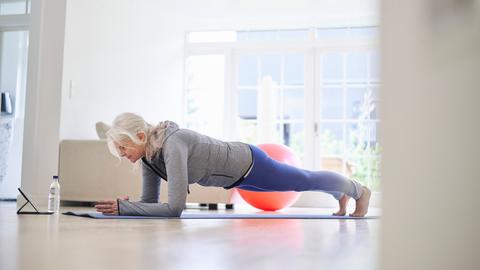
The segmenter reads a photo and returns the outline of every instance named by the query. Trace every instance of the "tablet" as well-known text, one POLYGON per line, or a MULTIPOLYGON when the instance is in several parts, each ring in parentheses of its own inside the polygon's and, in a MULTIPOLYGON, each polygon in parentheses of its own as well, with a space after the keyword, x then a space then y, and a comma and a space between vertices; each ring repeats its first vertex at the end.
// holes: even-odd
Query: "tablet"
POLYGON ((19 191, 26 201, 22 206, 18 209, 17 214, 41 214, 50 215, 54 213, 55 212, 44 212, 38 211, 38 210, 33 203, 34 202, 31 202, 26 194, 19 188, 18 189, 19 191), (36 210, 34 211, 21 211, 23 207, 27 205, 28 204, 29 204, 36 210))

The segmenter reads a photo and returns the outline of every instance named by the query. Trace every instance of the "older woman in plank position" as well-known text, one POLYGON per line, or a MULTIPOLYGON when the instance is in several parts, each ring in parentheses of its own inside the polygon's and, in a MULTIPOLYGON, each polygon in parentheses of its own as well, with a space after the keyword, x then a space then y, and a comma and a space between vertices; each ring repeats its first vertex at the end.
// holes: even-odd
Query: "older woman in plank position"
POLYGON ((142 160, 143 192, 140 202, 130 202, 128 197, 99 201, 95 206, 100 213, 118 215, 137 215, 171 217, 179 217, 185 207, 189 184, 197 183, 203 186, 213 186, 228 189, 235 187, 252 191, 319 191, 329 193, 339 201, 339 210, 332 215, 345 216, 348 199, 353 198, 356 202, 355 211, 349 215, 362 218, 367 213, 371 192, 368 188, 355 181, 337 173, 329 171, 309 171, 278 162, 272 159, 256 146, 240 142, 226 142, 186 129, 182 129, 174 122, 164 121, 155 126, 148 124, 142 117, 132 113, 122 113, 115 118, 111 127, 105 124, 97 126, 97 130, 104 131, 110 151, 114 156, 127 158, 133 163, 142 160), (161 178, 168 181, 168 203, 158 203, 161 178))

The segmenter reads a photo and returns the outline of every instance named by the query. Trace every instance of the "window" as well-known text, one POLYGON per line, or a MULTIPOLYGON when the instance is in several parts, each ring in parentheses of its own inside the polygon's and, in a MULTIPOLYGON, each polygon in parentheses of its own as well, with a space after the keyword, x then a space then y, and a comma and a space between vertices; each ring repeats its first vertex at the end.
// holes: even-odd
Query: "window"
POLYGON ((200 55, 188 57, 186 65, 186 120, 187 128, 195 130, 214 137, 222 137, 223 133, 224 109, 224 94, 225 90, 224 85, 224 55, 213 54, 211 55, 200 55))
POLYGON ((378 54, 374 51, 361 51, 359 52, 328 52, 320 55, 321 74, 317 74, 321 81, 319 86, 320 104, 318 113, 320 117, 319 125, 320 131, 320 157, 325 158, 338 158, 341 162, 343 174, 350 174, 354 178, 369 186, 375 190, 379 190, 379 148, 377 136, 379 99, 378 94, 379 85, 378 68, 378 54))
POLYGON ((31 0, 0 0, 0 15, 17 15, 30 14, 31 0))
POLYGON ((302 160, 306 168, 335 170, 351 177, 377 190, 378 186, 379 149, 377 135, 379 97, 378 54, 375 45, 378 27, 344 27, 340 28, 327 28, 192 32, 186 35, 186 112, 185 117, 188 127, 221 139, 241 141, 254 144, 269 142, 281 143, 293 148, 302 160), (202 83, 196 83, 196 78, 201 78, 202 83))

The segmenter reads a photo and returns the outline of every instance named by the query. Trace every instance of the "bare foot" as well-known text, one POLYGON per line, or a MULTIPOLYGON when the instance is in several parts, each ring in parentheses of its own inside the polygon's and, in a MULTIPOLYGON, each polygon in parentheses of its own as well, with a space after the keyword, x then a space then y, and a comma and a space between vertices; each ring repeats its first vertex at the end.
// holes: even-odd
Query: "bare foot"
POLYGON ((336 212, 332 214, 335 216, 342 216, 346 215, 346 209, 348 202, 350 198, 350 197, 346 195, 344 195, 339 201, 339 210, 336 212))
POLYGON ((367 187, 363 186, 363 190, 362 194, 360 198, 356 200, 356 205, 355 210, 354 212, 350 214, 350 216, 355 217, 362 217, 366 215, 368 211, 368 208, 371 195, 371 192, 367 187))

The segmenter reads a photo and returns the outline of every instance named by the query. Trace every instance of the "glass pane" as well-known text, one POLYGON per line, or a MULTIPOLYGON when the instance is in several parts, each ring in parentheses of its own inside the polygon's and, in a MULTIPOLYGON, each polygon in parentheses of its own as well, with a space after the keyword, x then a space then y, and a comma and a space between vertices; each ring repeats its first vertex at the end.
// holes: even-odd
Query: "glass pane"
POLYGON ((349 53, 348 55, 347 53, 346 66, 346 79, 350 82, 367 81, 367 53, 349 53))
POLYGON ((188 33, 188 39, 187 37, 188 42, 194 43, 217 42, 232 42, 236 41, 236 39, 237 35, 235 31, 206 31, 204 32, 192 32, 188 33))
POLYGON ((279 31, 278 32, 278 39, 281 40, 307 40, 308 36, 308 30, 281 30, 279 31))
POLYGON ((283 128, 284 130, 283 132, 284 144, 292 148, 301 160, 303 161, 304 157, 304 144, 305 140, 304 135, 305 135, 304 130, 304 124, 302 123, 285 123, 283 128))
POLYGON ((372 155, 377 154, 377 143, 377 123, 367 122, 360 122, 348 124, 347 129, 347 155, 354 156, 372 155))
POLYGON ((203 55, 201 56, 192 56, 188 57, 186 65, 187 74, 186 79, 186 84, 187 88, 208 88, 208 86, 212 84, 216 87, 221 87, 223 88, 222 84, 224 83, 224 55, 203 55))
POLYGON ((270 40, 275 40, 276 38, 276 30, 267 30, 265 31, 249 31, 248 39, 251 40, 257 41, 270 40))
POLYGON ((347 159, 347 163, 352 169, 352 178, 367 186, 374 191, 380 191, 380 155, 374 155, 372 156, 349 156, 347 159))
POLYGON ((380 166, 381 160, 379 155, 375 155, 377 156, 372 156, 370 157, 371 161, 370 188, 374 191, 380 191, 380 176, 381 178, 380 166))
POLYGON ((240 89, 239 91, 238 89, 237 103, 238 101, 237 108, 238 116, 243 119, 256 119, 257 117, 257 95, 258 91, 257 90, 245 89, 240 89))
POLYGON ((208 132, 208 130, 206 128, 206 121, 197 121, 195 118, 194 120, 196 121, 190 121, 186 122, 186 128, 191 130, 195 130, 195 131, 203 133, 204 132, 208 132))
POLYGON ((317 39, 331 38, 346 37, 348 34, 348 29, 346 28, 326 28, 322 29, 317 29, 317 39))
POLYGON ((209 135, 219 137, 223 135, 224 95, 224 55, 203 55, 201 56, 191 56, 187 59, 186 68, 186 81, 187 91, 186 95, 187 103, 187 120, 193 122, 202 123, 200 130, 196 130, 209 135), (216 106, 211 106, 211 104, 216 104, 216 106))
POLYGON ((366 87, 349 87, 346 92, 347 96, 346 97, 346 113, 347 113, 346 117, 352 119, 358 119, 363 120, 368 119, 372 109, 372 103, 371 105, 372 100, 369 98, 366 87))
POLYGON ((356 37, 369 37, 374 38, 378 36, 378 28, 376 27, 354 27, 349 29, 349 36, 356 37))
POLYGON ((322 119, 343 119, 343 92, 341 87, 325 87, 322 89, 321 110, 321 115, 322 119))
POLYGON ((24 94, 26 82, 27 56, 28 40, 28 31, 9 31, 1 33, 1 47, 0 86, 1 92, 8 92, 11 100, 11 114, 17 115, 19 117, 23 117, 24 109, 24 94), (16 105, 20 106, 18 109, 16 105))
POLYGON ((375 151, 374 155, 375 154, 379 154, 378 149, 379 144, 378 133, 379 124, 377 123, 373 123, 369 124, 371 125, 369 136, 369 142, 371 151, 375 151))
POLYGON ((281 57, 280 55, 276 55, 270 54, 272 55, 263 55, 261 58, 261 72, 262 78, 265 76, 271 76, 274 82, 278 84, 280 83, 281 57))
POLYGON ((287 85, 303 85, 304 83, 304 58, 303 54, 287 54, 286 56, 285 54, 284 75, 284 83, 287 85))
POLYGON ((347 90, 347 97, 346 101, 347 109, 347 118, 360 120, 373 119, 377 118, 377 111, 378 101, 375 97, 378 87, 367 88, 365 87, 348 87, 347 90))
POLYGON ((344 124, 340 123, 322 123, 320 126, 320 150, 323 156, 341 156, 343 152, 343 132, 344 124))
POLYGON ((372 86, 371 85, 370 90, 372 94, 372 99, 378 101, 380 99, 379 92, 380 87, 376 86, 372 86))
POLYGON ((320 158, 320 168, 323 170, 333 171, 344 175, 348 177, 351 177, 352 173, 352 169, 347 162, 345 168, 344 167, 344 158, 341 156, 336 155, 326 156, 320 158))
POLYGON ((379 76, 380 78, 379 71, 379 57, 378 52, 371 52, 369 53, 370 61, 370 81, 374 81, 375 82, 379 81, 379 76))
POLYGON ((238 133, 239 138, 238 136, 239 141, 241 141, 245 143, 253 144, 257 144, 257 123, 254 121, 245 120, 241 118, 237 120, 237 127, 236 129, 238 133))
POLYGON ((237 31, 237 40, 240 41, 244 41, 248 40, 248 31, 237 31))
POLYGON ((379 118, 379 114, 378 116, 380 102, 379 101, 379 87, 371 87, 372 95, 372 102, 373 108, 370 115, 370 119, 377 119, 379 118))
POLYGON ((324 82, 335 82, 342 81, 343 79, 343 54, 339 53, 329 53, 322 56, 322 78, 324 82))
POLYGON ((347 128, 346 133, 347 138, 346 147, 347 155, 352 156, 366 154, 367 144, 367 138, 369 130, 368 129, 368 125, 364 123, 363 124, 355 123, 347 124, 347 128))
POLYGON ((0 15, 13 15, 26 14, 27 8, 27 1, 25 0, 4 0, 0 1, 0 15))
MULTIPOLYGON (((272 142, 270 139, 270 142, 281 144, 287 144, 287 140, 289 144, 290 136, 290 125, 288 124, 282 124, 277 122, 275 126, 276 132, 272 142)), ((259 143, 266 143, 263 141, 259 141, 259 143)), ((261 137, 257 138, 260 139, 260 138, 261 137)))
POLYGON ((239 56, 238 73, 238 85, 241 86, 257 86, 258 82, 258 72, 257 57, 255 56, 239 56))
POLYGON ((378 36, 378 28, 376 27, 353 27, 351 28, 323 28, 317 29, 317 39, 333 38, 356 37, 372 37, 374 38, 378 36))
POLYGON ((304 93, 303 89, 285 89, 283 92, 283 118, 292 120, 292 119, 296 120, 300 120, 304 119, 304 110, 305 106, 304 101, 304 93))
POLYGON ((348 166, 352 169, 352 178, 366 186, 370 187, 371 165, 372 164, 371 160, 372 159, 367 156, 351 156, 347 158, 347 162, 348 166))

